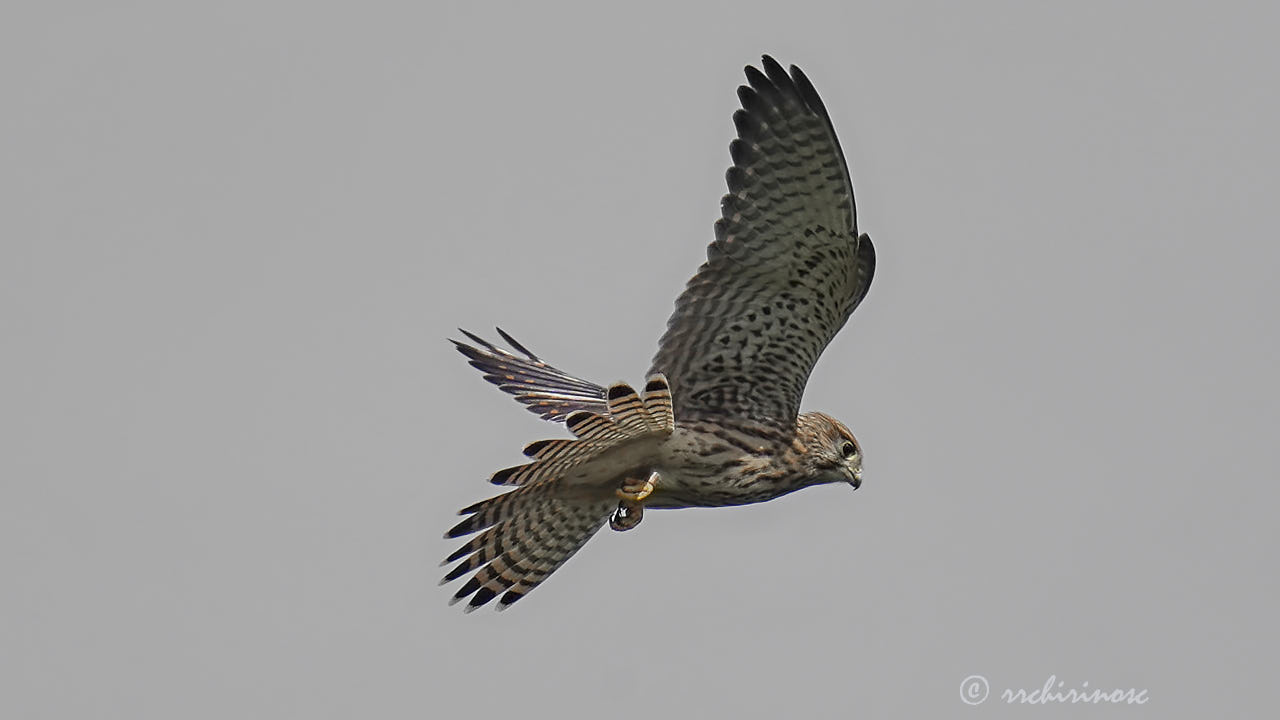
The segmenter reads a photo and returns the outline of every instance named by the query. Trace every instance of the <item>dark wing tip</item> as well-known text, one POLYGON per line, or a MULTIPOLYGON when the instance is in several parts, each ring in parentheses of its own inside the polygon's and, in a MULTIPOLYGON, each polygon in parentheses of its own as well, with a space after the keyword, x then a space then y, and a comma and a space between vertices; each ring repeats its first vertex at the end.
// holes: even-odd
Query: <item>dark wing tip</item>
POLYGON ((745 109, 738 109, 732 117, 739 138, 747 142, 753 141, 758 137, 759 131, 759 124, 745 109))
POLYGON ((829 121, 829 115, 819 95, 811 82, 799 67, 792 65, 790 68, 792 81, 799 97, 812 111, 829 121))
POLYGON ((530 411, 547 420, 557 421, 567 413, 577 409, 593 410, 604 403, 604 388, 571 375, 546 363, 501 328, 496 328, 499 335, 514 349, 514 353, 500 347, 469 331, 458 329, 472 344, 450 338, 456 349, 468 359, 469 364, 482 372, 486 380, 512 396, 530 411))
POLYGON ((526 594, 513 590, 508 590, 502 597, 496 607, 498 611, 504 610, 522 598, 526 594))
POLYGON ((455 594, 449 604, 452 604, 465 598, 480 588, 481 582, 476 578, 472 576, 455 594))
POLYGON ((863 258, 863 261, 867 268, 868 275, 873 275, 876 263, 876 255, 874 245, 869 235, 864 233, 859 236, 858 254, 863 258))
POLYGON ((469 563, 462 563, 452 569, 445 575, 441 581, 441 584, 448 583, 461 577, 471 570, 469 563))
POLYGON ((487 587, 481 587, 476 591, 474 595, 468 603, 467 610, 478 608, 488 603, 496 597, 497 591, 487 587))
POLYGON ((473 553, 475 549, 469 543, 463 545, 446 557, 442 564, 446 564, 454 562, 467 556, 473 553))
POLYGON ((738 87, 737 94, 740 104, 746 113, 760 113, 762 103, 756 88, 752 86, 742 85, 738 87))
POLYGON ((780 92, 789 94, 795 96, 796 92, 794 84, 791 78, 779 63, 778 63, 771 57, 766 55, 762 57, 762 63, 766 75, 773 86, 780 92))
POLYGON ((475 531, 474 524, 474 517, 469 517, 460 522, 445 533, 444 539, 455 539, 471 533, 475 531))
POLYGON ((764 55, 761 60, 771 84, 790 96, 823 121, 827 128, 829 137, 837 152, 849 186, 849 199, 851 211, 852 228, 856 233, 857 227, 856 203, 845 157, 828 111, 815 88, 802 69, 793 64, 789 68, 789 74, 770 56, 764 55))
MULTIPOLYGON (((498 349, 490 343, 482 338, 462 328, 458 328, 459 332, 463 333, 466 337, 479 346, 490 351, 497 351, 498 349)), ((458 341, 452 341, 456 343, 458 341)))
POLYGON ((754 66, 748 65, 744 69, 744 73, 751 88, 758 92, 772 90, 772 84, 767 76, 754 66))
POLYGON ((495 327, 496 332, 514 349, 528 357, 531 361, 540 362, 539 358, 499 327, 495 327))

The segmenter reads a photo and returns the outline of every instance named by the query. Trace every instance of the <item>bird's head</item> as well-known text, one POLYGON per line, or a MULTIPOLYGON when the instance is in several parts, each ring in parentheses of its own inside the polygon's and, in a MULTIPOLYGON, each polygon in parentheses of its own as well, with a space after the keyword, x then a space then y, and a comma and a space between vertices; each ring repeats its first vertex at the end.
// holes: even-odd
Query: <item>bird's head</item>
POLYGON ((847 482, 856 490, 861 486, 862 451, 855 437, 845 425, 828 415, 818 412, 807 412, 798 417, 798 440, 805 449, 805 463, 815 484, 841 482, 847 482))

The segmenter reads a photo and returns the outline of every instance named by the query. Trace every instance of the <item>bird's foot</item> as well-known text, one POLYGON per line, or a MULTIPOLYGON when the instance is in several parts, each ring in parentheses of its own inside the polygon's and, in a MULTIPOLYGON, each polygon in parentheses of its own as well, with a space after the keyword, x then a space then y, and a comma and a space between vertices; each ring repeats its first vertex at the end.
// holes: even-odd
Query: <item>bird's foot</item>
POLYGON ((657 473, 650 473, 648 478, 643 480, 633 479, 624 480, 622 484, 616 491, 617 497, 624 502, 639 503, 648 497, 655 489, 655 482, 658 478, 657 473))
POLYGON ((657 472, 652 472, 646 479, 628 478, 615 491, 620 502, 610 518, 610 527, 616 531, 624 531, 632 529, 640 523, 643 517, 643 501, 654 492, 659 476, 657 472))

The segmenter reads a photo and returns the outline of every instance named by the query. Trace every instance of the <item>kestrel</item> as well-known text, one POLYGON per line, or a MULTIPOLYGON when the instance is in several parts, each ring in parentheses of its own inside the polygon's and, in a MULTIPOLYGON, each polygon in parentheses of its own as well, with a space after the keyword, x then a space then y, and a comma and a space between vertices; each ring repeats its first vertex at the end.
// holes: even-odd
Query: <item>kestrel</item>
POLYGON ((621 382, 605 388, 554 368, 498 329, 514 353, 463 331, 475 345, 452 341, 485 378, 547 420, 564 424, 573 438, 536 441, 523 449, 532 462, 494 472, 491 482, 516 488, 463 509, 466 518, 446 533, 448 539, 479 532, 444 561, 458 562, 441 583, 475 572, 453 597, 453 603, 470 597, 468 611, 499 597, 499 610, 519 600, 561 566, 607 522, 617 531, 636 527, 646 509, 731 506, 767 501, 814 484, 847 482, 856 490, 861 484, 862 451, 853 434, 837 420, 820 412, 798 413, 803 390, 818 357, 867 294, 876 261, 870 237, 858 232, 851 179, 829 116, 808 78, 794 65, 788 72, 766 55, 760 69, 745 67, 748 84, 737 89, 742 108, 733 115, 738 137, 729 144, 733 161, 708 257, 678 299, 641 393, 621 382))

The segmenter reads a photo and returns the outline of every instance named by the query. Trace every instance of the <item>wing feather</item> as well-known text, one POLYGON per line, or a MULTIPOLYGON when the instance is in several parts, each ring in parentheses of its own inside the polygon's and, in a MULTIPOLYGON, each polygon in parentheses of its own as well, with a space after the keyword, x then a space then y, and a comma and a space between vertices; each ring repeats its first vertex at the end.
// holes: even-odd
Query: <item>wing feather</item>
POLYGON ((468 359, 469 364, 483 372, 485 379, 512 395, 532 412, 547 420, 562 422, 572 413, 582 411, 600 414, 607 411, 606 388, 566 373, 544 362, 500 328, 496 328, 498 334, 514 349, 526 357, 519 357, 465 330, 460 330, 475 346, 453 340, 454 345, 468 359))
POLYGON ((857 232, 852 180, 826 110, 809 80, 793 65, 789 73, 770 57, 763 57, 762 70, 746 67, 747 85, 738 89, 742 108, 733 115, 739 137, 729 145, 733 165, 725 175, 729 191, 722 201, 722 217, 715 225, 716 240, 708 247, 708 258, 678 299, 650 371, 668 376, 677 418, 730 415, 793 428, 804 387, 817 359, 866 294, 874 272, 875 257, 870 238, 857 232))

